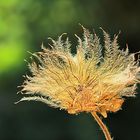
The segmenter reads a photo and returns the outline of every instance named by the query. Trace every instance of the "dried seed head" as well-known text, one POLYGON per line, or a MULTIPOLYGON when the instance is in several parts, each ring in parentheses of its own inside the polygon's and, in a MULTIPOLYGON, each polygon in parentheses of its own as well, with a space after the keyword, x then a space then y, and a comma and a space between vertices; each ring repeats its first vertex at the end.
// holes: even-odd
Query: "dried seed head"
POLYGON ((53 44, 51 45, 51 49, 44 48, 42 45, 42 52, 39 52, 32 54, 39 62, 32 61, 29 65, 30 71, 31 69, 32 76, 26 76, 26 80, 22 86, 23 87, 21 92, 26 96, 19 101, 28 100, 32 100, 41 101, 53 107, 67 110, 71 114, 73 114, 85 111, 86 112, 97 112, 101 114, 105 117, 107 117, 107 112, 114 112, 118 111, 121 107, 124 100, 123 96, 134 96, 136 88, 136 84, 139 83, 138 77, 140 69, 138 61, 134 61, 134 54, 129 54, 128 47, 124 50, 120 50, 117 41, 118 35, 113 37, 115 38, 112 41, 107 33, 103 29, 104 39, 104 45, 101 45, 99 37, 95 34, 91 34, 88 30, 83 27, 84 32, 84 36, 83 40, 77 36, 78 40, 77 53, 72 56, 70 48, 71 46, 67 38, 66 41, 62 41, 62 36, 59 37, 57 41, 52 40, 53 44))

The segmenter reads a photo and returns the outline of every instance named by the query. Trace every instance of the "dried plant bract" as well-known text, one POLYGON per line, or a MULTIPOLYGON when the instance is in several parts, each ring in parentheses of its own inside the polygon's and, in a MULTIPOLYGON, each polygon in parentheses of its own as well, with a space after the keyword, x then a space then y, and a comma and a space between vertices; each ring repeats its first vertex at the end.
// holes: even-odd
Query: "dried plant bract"
POLYGON ((21 93, 25 95, 20 101, 29 100, 41 101, 49 105, 49 106, 66 110, 69 114, 76 114, 82 112, 90 112, 98 123, 102 129, 104 133, 107 140, 111 140, 111 137, 106 127, 99 116, 106 118, 108 112, 115 112, 121 109, 125 96, 134 96, 136 91, 136 86, 139 81, 138 77, 140 69, 139 65, 138 60, 135 60, 135 53, 130 54, 127 46, 125 50, 121 50, 117 42, 118 35, 114 35, 114 37, 111 41, 109 34, 102 29, 104 37, 104 43, 102 46, 100 43, 100 39, 94 32, 93 34, 83 27, 83 39, 82 39, 76 35, 78 40, 78 44, 76 48, 76 53, 74 54, 71 53, 71 45, 68 38, 64 41, 61 39, 62 35, 58 38, 57 42, 52 39, 52 44, 49 48, 45 48, 42 44, 42 51, 32 54, 33 57, 32 62, 29 67, 33 76, 26 76, 25 75, 26 79, 22 87, 21 93))

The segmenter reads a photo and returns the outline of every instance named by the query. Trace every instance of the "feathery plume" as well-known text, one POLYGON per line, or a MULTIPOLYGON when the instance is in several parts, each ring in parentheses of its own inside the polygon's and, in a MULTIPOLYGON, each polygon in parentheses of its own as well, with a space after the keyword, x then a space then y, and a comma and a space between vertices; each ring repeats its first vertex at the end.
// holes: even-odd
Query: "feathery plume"
POLYGON ((82 112, 90 112, 98 123, 102 129, 104 133, 107 140, 111 140, 111 137, 106 127, 103 123, 99 115, 101 115, 106 118, 108 112, 115 112, 121 109, 125 96, 135 96, 136 89, 136 85, 140 82, 138 76, 140 71, 139 62, 135 60, 135 53, 129 54, 128 46, 125 50, 120 50, 117 41, 118 35, 115 35, 113 40, 111 40, 109 34, 102 29, 104 37, 104 45, 100 45, 100 39, 95 33, 93 34, 86 29, 82 26, 84 33, 82 39, 76 35, 78 39, 77 53, 75 55, 71 54, 71 45, 67 37, 66 41, 62 41, 62 34, 57 41, 52 39, 52 44, 50 49, 46 48, 42 45, 42 51, 31 55, 36 58, 37 62, 33 60, 29 67, 33 76, 26 76, 26 79, 22 87, 21 93, 25 95, 20 101, 31 100, 40 101, 45 103, 52 107, 58 108, 66 110, 69 114, 76 114, 82 112))

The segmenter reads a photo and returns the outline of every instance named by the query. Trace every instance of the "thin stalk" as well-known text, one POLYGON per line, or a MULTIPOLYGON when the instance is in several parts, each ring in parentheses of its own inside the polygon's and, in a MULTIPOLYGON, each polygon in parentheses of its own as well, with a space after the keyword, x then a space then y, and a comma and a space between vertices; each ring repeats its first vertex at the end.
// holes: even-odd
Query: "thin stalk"
POLYGON ((92 115, 95 119, 102 130, 105 136, 106 140, 112 140, 111 136, 106 126, 102 121, 100 117, 98 116, 96 112, 91 112, 92 115))

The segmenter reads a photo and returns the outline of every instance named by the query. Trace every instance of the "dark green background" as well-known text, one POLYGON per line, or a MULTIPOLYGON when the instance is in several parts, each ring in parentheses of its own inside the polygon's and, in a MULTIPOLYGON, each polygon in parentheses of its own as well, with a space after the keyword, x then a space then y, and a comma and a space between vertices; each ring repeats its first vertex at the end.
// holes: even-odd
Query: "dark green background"
MULTIPOLYGON (((126 48, 126 42, 129 46, 130 52, 135 52, 140 50, 140 4, 139 0, 88 0, 10 0, 0 0, 0 140, 103 140, 105 139, 100 129, 90 114, 82 113, 78 115, 70 115, 63 111, 51 108, 42 103, 36 102, 23 102, 14 106, 14 102, 18 101, 22 96, 15 93, 18 91, 17 86, 22 84, 23 80, 22 75, 29 73, 26 62, 22 61, 25 59, 29 60, 30 55, 26 52, 28 51, 32 52, 39 51, 42 41, 47 47, 48 37, 56 38, 64 32, 67 32, 73 46, 76 45, 76 39, 74 35, 75 33, 81 36, 82 32, 81 28, 78 24, 80 23, 91 30, 94 28, 100 36, 102 31, 98 29, 101 27, 111 34, 111 36, 121 30, 121 34, 119 40, 121 48, 126 48)), ((136 98, 128 99, 124 104, 122 110, 114 114, 109 114, 107 119, 104 120, 108 127, 114 137, 114 140, 140 140, 140 90, 136 98)))

